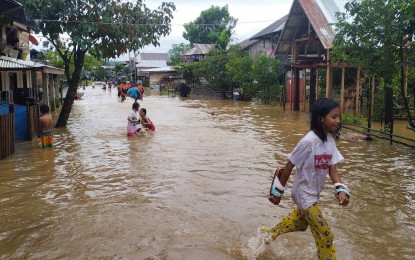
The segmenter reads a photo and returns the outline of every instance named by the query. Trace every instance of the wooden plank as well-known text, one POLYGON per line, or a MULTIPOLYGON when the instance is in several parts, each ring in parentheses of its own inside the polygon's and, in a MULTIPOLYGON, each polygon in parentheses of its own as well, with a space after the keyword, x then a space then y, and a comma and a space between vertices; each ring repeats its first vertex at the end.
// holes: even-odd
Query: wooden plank
POLYGON ((12 113, 10 117, 11 125, 10 129, 12 132, 10 136, 11 138, 11 145, 10 143, 11 149, 11 154, 14 154, 15 152, 15 126, 14 113, 12 113))
POLYGON ((5 129, 6 131, 5 122, 5 117, 4 115, 0 115, 0 159, 3 159, 5 156, 5 141, 6 143, 5 134, 5 129))
POLYGON ((14 114, 12 113, 8 113, 10 114, 2 115, 0 117, 0 159, 4 159, 13 154, 14 154, 15 150, 15 129, 14 114))

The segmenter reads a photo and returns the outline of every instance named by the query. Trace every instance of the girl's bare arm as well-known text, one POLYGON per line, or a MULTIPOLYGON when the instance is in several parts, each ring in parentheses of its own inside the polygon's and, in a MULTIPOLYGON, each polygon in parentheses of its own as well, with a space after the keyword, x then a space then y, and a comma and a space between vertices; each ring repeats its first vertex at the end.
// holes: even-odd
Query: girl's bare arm
MULTIPOLYGON (((340 177, 338 173, 336 165, 330 165, 329 170, 329 175, 333 183, 341 183, 340 177)), ((339 201, 339 205, 341 205, 346 206, 349 202, 349 196, 345 195, 347 194, 343 192, 338 192, 340 193, 336 194, 336 197, 339 201)))

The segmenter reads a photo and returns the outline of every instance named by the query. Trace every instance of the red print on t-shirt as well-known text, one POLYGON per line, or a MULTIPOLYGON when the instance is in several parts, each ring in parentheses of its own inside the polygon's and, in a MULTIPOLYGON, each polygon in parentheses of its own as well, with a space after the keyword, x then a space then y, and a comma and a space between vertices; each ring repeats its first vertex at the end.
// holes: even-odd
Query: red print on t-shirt
POLYGON ((329 163, 332 157, 332 155, 322 154, 324 155, 315 155, 315 169, 321 169, 325 170, 329 168, 329 163))

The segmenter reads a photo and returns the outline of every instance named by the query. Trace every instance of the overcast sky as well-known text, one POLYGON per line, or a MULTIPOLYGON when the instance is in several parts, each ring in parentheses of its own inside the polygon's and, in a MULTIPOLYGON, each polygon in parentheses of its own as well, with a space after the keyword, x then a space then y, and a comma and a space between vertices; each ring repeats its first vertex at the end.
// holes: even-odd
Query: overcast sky
MULTIPOLYGON (((252 36, 272 23, 288 13, 292 4, 293 0, 230 0, 226 1, 214 0, 209 1, 193 0, 166 0, 175 2, 176 9, 172 23, 172 31, 170 35, 161 39, 160 43, 160 47, 156 48, 152 46, 145 47, 141 52, 168 52, 172 44, 189 43, 182 36, 184 28, 183 24, 193 21, 198 17, 202 11, 209 9, 212 5, 222 7, 227 5, 231 16, 239 20, 235 28, 235 34, 232 36, 239 42, 252 36)), ((145 2, 148 7, 154 9, 163 1, 148 0, 145 2)))

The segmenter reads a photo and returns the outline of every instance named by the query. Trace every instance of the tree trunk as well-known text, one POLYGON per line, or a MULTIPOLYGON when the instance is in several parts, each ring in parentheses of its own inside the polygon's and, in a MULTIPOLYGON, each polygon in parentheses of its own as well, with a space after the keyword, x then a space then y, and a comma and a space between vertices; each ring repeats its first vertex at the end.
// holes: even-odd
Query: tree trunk
POLYGON ((400 87, 400 91, 401 99, 403 103, 405 111, 407 115, 408 121, 411 127, 415 129, 415 121, 412 117, 412 116, 411 112, 409 108, 409 104, 406 92, 405 85, 406 76, 405 63, 405 59, 403 49, 403 44, 401 40, 400 50, 401 68, 400 87))
POLYGON ((66 127, 69 117, 76 95, 79 83, 81 78, 81 74, 83 66, 85 54, 87 52, 78 50, 75 55, 74 63, 75 69, 71 76, 69 70, 69 63, 65 64, 65 74, 68 80, 68 89, 58 120, 55 126, 57 128, 66 127))
POLYGON ((385 106, 384 104, 385 110, 385 130, 389 130, 389 134, 393 134, 393 91, 389 84, 384 88, 385 106))

